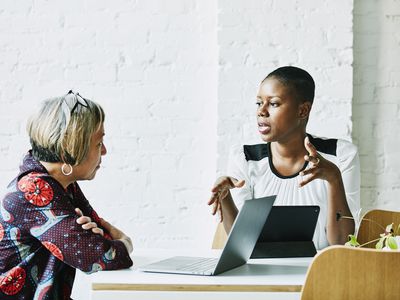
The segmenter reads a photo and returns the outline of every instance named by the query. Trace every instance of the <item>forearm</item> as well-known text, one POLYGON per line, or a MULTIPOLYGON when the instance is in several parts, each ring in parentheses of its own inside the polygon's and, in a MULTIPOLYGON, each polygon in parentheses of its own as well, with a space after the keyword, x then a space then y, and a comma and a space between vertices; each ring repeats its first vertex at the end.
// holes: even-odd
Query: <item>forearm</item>
POLYGON ((101 226, 108 232, 111 238, 112 239, 121 241, 125 246, 129 254, 133 251, 133 247, 131 238, 124 233, 116 227, 111 224, 104 219, 102 218, 101 217, 100 222, 101 226))
POLYGON ((238 210, 235 204, 231 195, 230 191, 228 191, 227 195, 221 202, 224 229, 228 235, 230 231, 236 217, 238 213, 238 210))
POLYGON ((339 174, 337 175, 335 179, 328 182, 328 200, 327 223, 327 238, 330 245, 339 244, 344 244, 347 240, 349 234, 354 234, 355 227, 355 223, 353 219, 343 218, 338 220, 337 213, 347 216, 352 216, 351 212, 347 203, 345 191, 341 175, 338 169, 339 174))
POLYGON ((128 236, 124 236, 126 237, 123 237, 117 240, 120 240, 125 246, 129 254, 132 253, 133 249, 133 246, 132 241, 128 236))

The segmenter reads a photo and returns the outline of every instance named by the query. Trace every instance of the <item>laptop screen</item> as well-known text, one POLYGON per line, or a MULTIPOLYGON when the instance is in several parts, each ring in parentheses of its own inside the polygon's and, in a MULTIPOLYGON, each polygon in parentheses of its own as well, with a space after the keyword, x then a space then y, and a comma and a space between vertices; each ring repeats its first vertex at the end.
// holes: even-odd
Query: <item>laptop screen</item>
POLYGON ((319 206, 273 206, 257 242, 251 258, 279 257, 313 256, 317 253, 312 241, 316 226, 320 210, 319 206))

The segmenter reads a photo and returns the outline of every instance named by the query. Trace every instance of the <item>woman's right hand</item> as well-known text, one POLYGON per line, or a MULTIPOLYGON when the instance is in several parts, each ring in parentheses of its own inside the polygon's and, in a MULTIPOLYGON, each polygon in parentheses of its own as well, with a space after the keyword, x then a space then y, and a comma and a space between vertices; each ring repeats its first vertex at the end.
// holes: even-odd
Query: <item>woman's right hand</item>
POLYGON ((208 202, 208 205, 213 205, 212 214, 215 215, 218 211, 220 216, 220 220, 222 223, 223 219, 222 206, 222 202, 230 193, 230 189, 236 188, 240 188, 244 186, 245 182, 244 180, 238 180, 232 177, 226 176, 220 176, 216 181, 212 189, 211 190, 212 194, 208 202))
POLYGON ((90 217, 86 216, 84 216, 82 212, 79 208, 75 208, 75 212, 77 213, 79 217, 76 222, 81 225, 84 230, 91 230, 93 233, 98 234, 102 236, 104 236, 104 232, 103 229, 99 228, 97 224, 98 223, 93 222, 90 217))

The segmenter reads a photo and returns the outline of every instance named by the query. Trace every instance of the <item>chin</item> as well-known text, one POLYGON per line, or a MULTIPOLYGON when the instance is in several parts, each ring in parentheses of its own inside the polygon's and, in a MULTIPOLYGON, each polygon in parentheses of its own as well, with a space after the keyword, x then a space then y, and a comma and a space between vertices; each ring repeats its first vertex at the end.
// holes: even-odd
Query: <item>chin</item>
POLYGON ((265 142, 272 142, 274 141, 273 137, 266 135, 260 135, 261 139, 265 142))
POLYGON ((91 180, 95 178, 96 174, 96 172, 91 173, 93 174, 88 175, 85 179, 86 180, 91 180))

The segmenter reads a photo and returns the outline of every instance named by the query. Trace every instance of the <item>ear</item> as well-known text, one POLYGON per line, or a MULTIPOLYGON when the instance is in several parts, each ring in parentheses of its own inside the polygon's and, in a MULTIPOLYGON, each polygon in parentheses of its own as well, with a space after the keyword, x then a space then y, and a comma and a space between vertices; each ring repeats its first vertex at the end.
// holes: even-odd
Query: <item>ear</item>
POLYGON ((299 107, 299 118, 302 119, 307 119, 309 116, 311 109, 312 106, 311 102, 307 101, 305 102, 300 104, 299 107))

